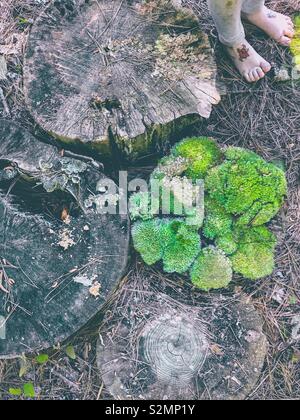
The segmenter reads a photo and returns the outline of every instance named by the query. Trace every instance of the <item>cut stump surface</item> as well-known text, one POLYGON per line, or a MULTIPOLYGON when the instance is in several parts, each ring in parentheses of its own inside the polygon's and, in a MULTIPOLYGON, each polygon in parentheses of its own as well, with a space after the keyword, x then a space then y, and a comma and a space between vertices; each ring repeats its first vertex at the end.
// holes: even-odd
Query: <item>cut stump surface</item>
POLYGON ((208 38, 201 30, 194 14, 180 6, 181 2, 177 0, 157 0, 146 2, 139 0, 56 0, 42 14, 34 24, 29 38, 24 69, 26 101, 38 125, 62 141, 83 144, 102 153, 110 153, 116 149, 124 156, 131 159, 147 154, 163 144, 164 140, 177 140, 191 124, 210 115, 213 104, 217 104, 220 98, 215 83, 216 67, 208 38))
POLYGON ((90 195, 97 197, 97 185, 105 176, 91 164, 62 156, 58 149, 39 142, 26 131, 8 121, 0 120, 0 357, 12 357, 46 348, 63 341, 83 327, 93 317, 99 312, 119 283, 127 264, 129 238, 127 217, 102 214, 92 204, 86 205, 91 200, 90 195))
POLYGON ((100 339, 98 343, 98 364, 106 389, 115 399, 180 400, 207 400, 244 400, 254 388, 262 371, 267 349, 267 342, 262 329, 262 322, 253 305, 245 296, 222 296, 217 294, 209 296, 192 292, 188 286, 169 284, 162 282, 162 278, 150 271, 145 275, 143 273, 131 274, 128 282, 100 329, 100 339))

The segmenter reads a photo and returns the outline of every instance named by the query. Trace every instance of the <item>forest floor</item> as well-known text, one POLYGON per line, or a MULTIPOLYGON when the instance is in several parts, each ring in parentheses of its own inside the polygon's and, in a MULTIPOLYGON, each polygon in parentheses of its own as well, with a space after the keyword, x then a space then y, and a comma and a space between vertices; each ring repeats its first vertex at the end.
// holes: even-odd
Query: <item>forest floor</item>
MULTIPOLYGON (((245 84, 233 69, 217 39, 216 33, 204 0, 185 0, 199 15, 201 24, 209 35, 216 52, 219 73, 218 78, 226 93, 221 102, 213 111, 211 118, 199 127, 199 134, 215 137, 220 143, 246 147, 257 152, 267 159, 281 162, 286 169, 289 186, 289 196, 281 215, 276 221, 281 232, 277 255, 276 269, 273 275, 257 283, 246 282, 242 283, 242 290, 253 297, 254 304, 264 320, 264 329, 270 345, 264 369, 257 387, 248 398, 254 400, 266 399, 275 400, 300 399, 300 181, 300 96, 299 81, 277 82, 273 72, 263 80, 253 85, 245 84)), ((42 364, 42 359, 26 358, 15 360, 0 360, 0 399, 14 398, 8 390, 23 389, 24 384, 33 383, 37 399, 69 400, 101 399, 107 397, 95 361, 95 345, 98 333, 97 326, 92 323, 66 346, 47 352, 49 360, 42 364)), ((6 80, 0 80, 0 117, 12 118, 34 133, 36 128, 25 106, 22 83, 23 55, 31 25, 40 11, 49 1, 45 0, 0 0, 0 54, 5 56, 7 66, 6 80)), ((258 51, 276 67, 292 70, 292 60, 288 51, 278 46, 253 27, 247 26, 250 40, 258 51)), ((269 1, 273 8, 291 15, 300 11, 300 0, 269 1)), ((133 272, 141 269, 140 262, 133 262, 127 272, 133 272)), ((6 70, 4 63, 0 59, 0 74, 6 70)))

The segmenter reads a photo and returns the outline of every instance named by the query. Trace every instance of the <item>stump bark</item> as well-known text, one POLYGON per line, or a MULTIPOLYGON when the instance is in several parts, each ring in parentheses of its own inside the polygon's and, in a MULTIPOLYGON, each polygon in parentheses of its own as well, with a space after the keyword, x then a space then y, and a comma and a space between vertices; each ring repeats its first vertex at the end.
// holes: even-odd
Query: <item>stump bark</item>
POLYGON ((216 68, 208 38, 201 30, 194 14, 181 6, 181 1, 175 0, 134 1, 124 0, 55 0, 34 23, 29 39, 25 60, 24 75, 25 93, 28 106, 37 123, 44 129, 62 141, 82 144, 101 153, 110 153, 117 150, 130 160, 148 154, 168 141, 179 139, 192 124, 210 115, 213 104, 217 104, 220 99, 215 80, 216 68))
POLYGON ((97 361, 106 389, 114 399, 143 400, 199 400, 241 400, 247 397, 257 382, 261 373, 267 350, 267 342, 262 329, 262 321, 249 300, 243 295, 237 296, 205 295, 193 292, 188 285, 177 284, 152 272, 138 268, 137 272, 131 274, 127 284, 101 327, 97 361))
POLYGON ((118 285, 127 264, 129 238, 127 217, 107 214, 99 214, 94 206, 85 205, 91 194, 97 198, 97 184, 105 177, 94 165, 64 156, 54 147, 39 142, 23 129, 7 121, 0 120, 0 357, 14 357, 22 354, 40 350, 62 342, 81 328, 100 311, 118 285))

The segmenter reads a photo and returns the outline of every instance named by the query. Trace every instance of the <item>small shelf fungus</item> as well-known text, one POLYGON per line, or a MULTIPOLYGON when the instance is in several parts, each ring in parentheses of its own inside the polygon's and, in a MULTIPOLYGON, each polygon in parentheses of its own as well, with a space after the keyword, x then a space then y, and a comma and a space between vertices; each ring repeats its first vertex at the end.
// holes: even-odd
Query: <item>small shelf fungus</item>
POLYGON ((283 204, 287 191, 287 184, 284 171, 275 165, 266 161, 255 153, 242 148, 232 147, 220 148, 213 139, 201 137, 185 139, 173 147, 171 155, 162 159, 151 175, 149 184, 150 192, 134 193, 130 199, 130 212, 133 223, 132 234, 134 247, 139 252, 146 264, 151 265, 162 261, 164 271, 168 273, 189 273, 193 284, 205 291, 227 287, 235 272, 247 279, 255 280, 271 275, 274 269, 274 253, 277 241, 275 236, 266 225, 276 216, 283 204))
POLYGON ((100 164, 88 158, 83 161, 80 156, 67 151, 62 152, 54 146, 40 142, 22 127, 8 120, 0 119, 0 358, 20 357, 26 351, 39 352, 44 348, 48 348, 64 341, 79 330, 98 313, 117 287, 127 265, 129 238, 128 215, 110 214, 98 211, 98 205, 84 206, 90 196, 97 198, 101 183, 113 185, 117 192, 117 186, 99 170, 100 164))

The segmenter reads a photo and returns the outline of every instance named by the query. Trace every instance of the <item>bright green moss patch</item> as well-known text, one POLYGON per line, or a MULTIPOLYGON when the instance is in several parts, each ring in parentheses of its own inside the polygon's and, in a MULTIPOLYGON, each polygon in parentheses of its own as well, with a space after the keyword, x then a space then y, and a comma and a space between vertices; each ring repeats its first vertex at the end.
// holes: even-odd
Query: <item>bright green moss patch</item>
POLYGON ((156 263, 161 260, 163 253, 163 245, 162 236, 161 223, 159 219, 155 219, 153 220, 139 222, 135 223, 132 228, 132 236, 133 240, 134 248, 139 252, 146 264, 151 265, 156 263))
POLYGON ((229 148, 225 154, 227 160, 219 166, 215 167, 209 171, 206 181, 206 187, 210 198, 220 205, 227 213, 237 217, 237 223, 240 225, 249 225, 258 226, 269 222, 278 212, 284 201, 287 191, 287 185, 284 172, 276 166, 263 160, 252 152, 237 148, 229 148))
POLYGON ((145 221, 135 223, 132 229, 132 236, 135 249, 140 253, 143 259, 148 265, 152 265, 162 260, 165 271, 169 273, 177 273, 181 274, 187 272, 193 262, 200 252, 201 246, 200 236, 197 231, 190 227, 182 220, 178 220, 160 219, 156 219, 145 221))
POLYGON ((207 197, 205 201, 205 218, 204 229, 203 231, 206 238, 213 240, 218 237, 227 235, 231 233, 233 226, 233 220, 232 216, 225 211, 224 208, 215 201, 207 197))
POLYGON ((232 232, 229 233, 223 236, 217 238, 215 242, 218 248, 222 250, 226 255, 230 255, 234 254, 237 250, 238 248, 238 244, 234 235, 232 232))
POLYGON ((165 227, 166 231, 165 237, 166 239, 163 255, 164 272, 173 273, 175 272, 181 274, 186 273, 200 252, 201 243, 199 234, 189 227, 182 221, 176 221, 176 220, 167 223, 165 227))
POLYGON ((274 269, 274 254, 276 243, 276 238, 266 225, 278 212, 284 201, 287 191, 287 184, 284 172, 280 167, 266 161, 253 152, 241 148, 231 147, 220 150, 214 141, 208 138, 193 138, 183 140, 172 149, 172 154, 161 160, 151 176, 151 193, 135 193, 130 200, 131 218, 134 222, 132 233, 134 246, 146 263, 150 265, 160 262, 165 272, 182 274, 189 273, 192 281, 195 286, 205 291, 227 287, 232 278, 233 272, 240 274, 245 278, 255 280, 270 275, 274 269), (201 190, 205 200, 205 208, 194 205, 201 190), (159 184, 155 195, 156 203, 152 203, 153 186, 158 180, 159 184), (198 189, 202 179, 206 191, 198 189))
POLYGON ((223 252, 216 248, 212 247, 208 247, 203 250, 191 269, 191 279, 193 284, 197 287, 205 291, 208 291, 212 289, 218 289, 223 288, 228 286, 232 279, 233 274, 231 262, 230 261, 223 252))
POLYGON ((179 143, 174 147, 172 152, 174 156, 184 158, 189 160, 190 164, 186 171, 185 175, 193 180, 202 179, 206 176, 208 170, 220 162, 222 157, 222 153, 220 149, 214 140, 210 138, 200 137, 194 137, 186 139, 179 143))
POLYGON ((242 275, 248 279, 254 280, 265 277, 272 274, 275 266, 274 255, 275 246, 277 241, 275 235, 264 226, 260 226, 250 229, 238 230, 236 234, 238 247, 236 252, 230 257, 232 262, 234 271, 242 275))

